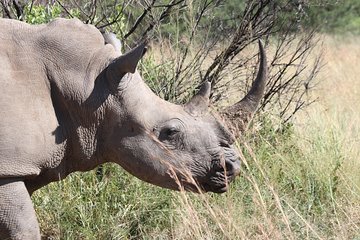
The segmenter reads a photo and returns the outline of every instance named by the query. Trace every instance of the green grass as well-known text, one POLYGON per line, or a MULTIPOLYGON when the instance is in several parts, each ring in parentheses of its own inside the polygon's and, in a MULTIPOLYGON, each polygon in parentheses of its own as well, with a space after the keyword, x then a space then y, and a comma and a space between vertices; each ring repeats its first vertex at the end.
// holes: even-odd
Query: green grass
POLYGON ((160 233, 164 229, 170 228, 172 215, 170 213, 173 203, 171 192, 151 186, 141 182, 125 173, 118 166, 106 164, 103 168, 103 177, 100 179, 95 172, 73 174, 64 181, 52 184, 35 194, 34 199, 42 229, 45 235, 60 237, 62 239, 118 239, 125 236, 132 237, 142 236, 143 234, 160 233))

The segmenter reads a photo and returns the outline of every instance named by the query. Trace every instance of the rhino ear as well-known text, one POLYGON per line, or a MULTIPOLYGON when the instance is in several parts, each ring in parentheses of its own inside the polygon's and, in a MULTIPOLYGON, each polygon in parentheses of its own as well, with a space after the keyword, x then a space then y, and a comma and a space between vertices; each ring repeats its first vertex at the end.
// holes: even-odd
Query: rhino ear
POLYGON ((123 76, 127 73, 134 73, 138 64, 138 63, 145 53, 147 49, 147 41, 144 41, 137 46, 126 53, 117 58, 113 60, 107 68, 106 73, 109 83, 110 87, 116 89, 119 83, 123 76))
POLYGON ((185 110, 189 113, 194 116, 199 116, 207 112, 209 104, 209 99, 211 91, 211 83, 207 81, 202 84, 202 85, 200 89, 197 94, 195 94, 185 106, 185 110))

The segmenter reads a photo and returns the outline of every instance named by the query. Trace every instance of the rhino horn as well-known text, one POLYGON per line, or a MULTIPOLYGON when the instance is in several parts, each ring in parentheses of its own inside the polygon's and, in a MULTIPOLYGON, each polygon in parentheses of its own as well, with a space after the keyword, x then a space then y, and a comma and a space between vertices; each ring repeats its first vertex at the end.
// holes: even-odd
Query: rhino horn
POLYGON ((234 128, 235 135, 238 134, 239 130, 242 131, 246 129, 262 98, 264 93, 267 79, 268 75, 267 63, 266 56, 262 42, 261 43, 260 39, 258 43, 260 52, 260 64, 257 76, 250 89, 243 99, 231 106, 226 108, 223 113, 225 116, 232 124, 234 128))
POLYGON ((185 110, 191 114, 192 115, 196 116, 204 114, 208 109, 209 103, 209 99, 211 91, 211 83, 207 81, 202 84, 202 85, 200 89, 197 94, 195 94, 185 106, 185 110))
POLYGON ((138 45, 134 48, 122 55, 113 60, 110 64, 107 69, 107 72, 108 80, 110 80, 110 86, 116 88, 119 82, 126 73, 134 73, 138 64, 140 60, 144 55, 147 50, 147 41, 143 41, 138 45))

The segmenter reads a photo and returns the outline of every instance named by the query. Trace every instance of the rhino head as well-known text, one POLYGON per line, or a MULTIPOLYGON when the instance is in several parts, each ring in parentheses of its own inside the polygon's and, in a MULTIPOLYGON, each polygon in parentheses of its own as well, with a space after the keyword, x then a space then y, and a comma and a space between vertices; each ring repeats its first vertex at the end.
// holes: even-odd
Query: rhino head
POLYGON ((170 103, 156 96, 144 82, 136 70, 136 66, 146 50, 146 44, 143 43, 130 51, 113 60, 106 70, 106 79, 111 90, 112 96, 109 107, 111 114, 108 121, 106 138, 104 142, 106 159, 119 164, 126 170, 142 180, 165 188, 198 192, 204 192, 208 191, 220 193, 225 192, 228 188, 228 183, 233 180, 240 170, 240 160, 237 152, 233 145, 240 127, 243 131, 256 109, 263 95, 267 76, 266 56, 262 45, 259 41, 260 55, 260 67, 256 78, 249 92, 241 101, 219 113, 211 112, 209 108, 209 101, 211 86, 210 82, 205 82, 197 94, 185 105, 178 105, 170 103), (233 136, 233 129, 238 129, 233 136))

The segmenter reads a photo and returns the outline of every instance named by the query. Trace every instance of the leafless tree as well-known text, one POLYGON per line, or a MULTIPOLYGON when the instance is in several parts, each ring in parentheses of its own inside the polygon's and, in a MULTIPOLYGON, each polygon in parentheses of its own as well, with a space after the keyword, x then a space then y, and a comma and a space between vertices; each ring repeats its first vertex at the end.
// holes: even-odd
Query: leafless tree
POLYGON ((27 1, 25 0, 26 1, 12 0, 14 1, 8 0, 1 0, 1 3, 3 14, 2 14, 4 18, 16 18, 21 20, 23 15, 23 11, 24 7, 27 3, 27 1))

